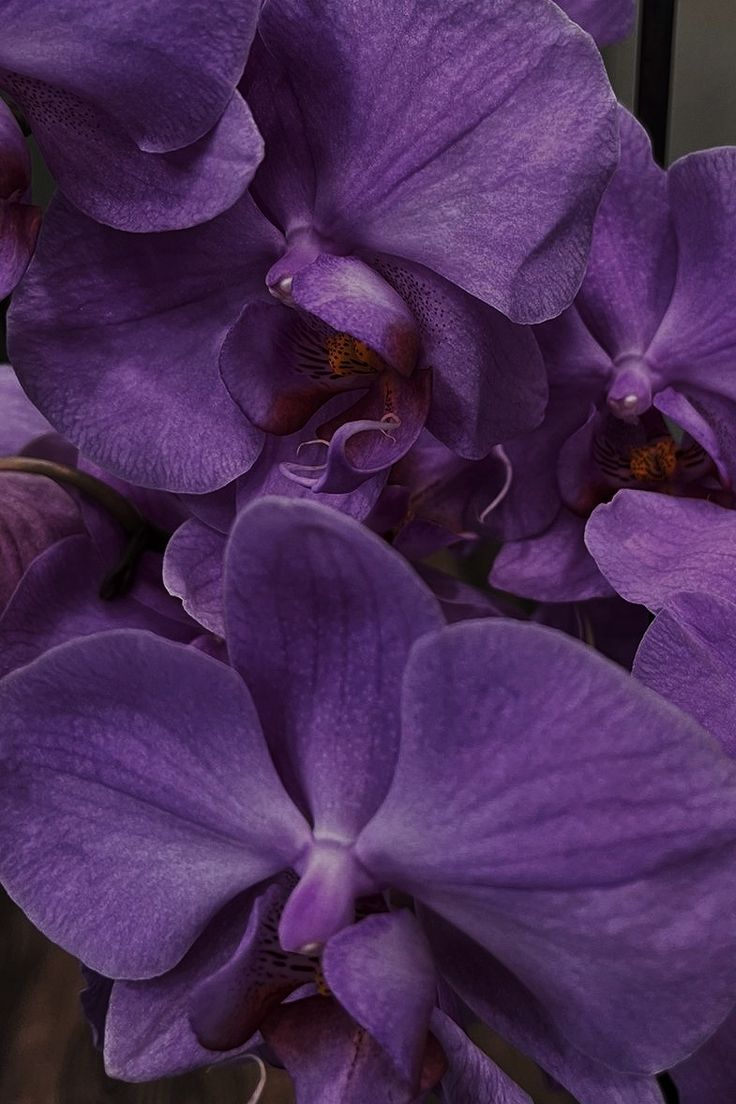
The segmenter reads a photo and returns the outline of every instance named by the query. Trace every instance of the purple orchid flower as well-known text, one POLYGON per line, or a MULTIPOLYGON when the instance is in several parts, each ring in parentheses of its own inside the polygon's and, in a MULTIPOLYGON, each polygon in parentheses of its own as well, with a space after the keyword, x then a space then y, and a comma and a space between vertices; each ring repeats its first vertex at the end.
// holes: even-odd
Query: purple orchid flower
MULTIPOLYGON (((137 549, 135 566, 126 556, 132 535, 121 523, 143 526, 143 516, 169 532, 189 516, 171 496, 149 493, 119 483, 77 458, 76 451, 51 432, 47 421, 28 403, 10 366, 0 366, 0 675, 21 666, 61 641, 115 627, 145 628, 176 641, 192 641, 202 636, 201 628, 187 617, 161 585, 161 551, 137 549), (99 597, 107 583, 108 601, 99 597), (84 480, 92 478, 85 492, 84 480)), ((213 646, 205 637, 200 646, 213 646)))
POLYGON ((27 267, 33 252, 41 218, 41 211, 29 202, 31 171, 30 157, 23 135, 7 105, 0 100, 0 301, 10 294, 20 280, 27 267))
POLYGON ((736 469, 736 394, 732 364, 736 342, 736 265, 734 199, 736 184, 736 150, 728 147, 685 156, 665 173, 653 163, 649 141, 639 124, 621 108, 622 161, 599 211, 588 273, 575 305, 558 319, 536 329, 550 374, 551 401, 544 424, 537 430, 506 447, 515 474, 511 489, 498 514, 499 535, 508 541, 495 564, 491 580, 501 588, 546 601, 603 597, 612 591, 584 549, 585 523, 595 507, 626 487, 733 504, 733 480, 736 469))
POLYGON ((384 0, 368 6, 272 0, 264 7, 243 86, 268 150, 249 195, 209 224, 175 234, 125 235, 92 223, 61 199, 51 206, 41 247, 10 312, 10 346, 28 392, 54 425, 104 468, 142 485, 199 493, 217 489, 255 465, 266 434, 293 435, 317 414, 315 456, 279 460, 293 479, 320 493, 343 495, 388 470, 413 444, 424 425, 460 456, 482 458, 501 440, 539 423, 547 395, 538 349, 523 323, 552 317, 571 301, 582 277, 595 210, 617 159, 615 109, 601 63, 590 41, 547 0, 493 0, 482 9, 453 0, 442 7, 384 0), (346 405, 337 416, 322 409, 340 396, 346 405))
POLYGON ((609 45, 628 37, 632 33, 636 15, 636 0, 561 0, 560 5, 564 11, 595 39, 599 46, 609 45))
POLYGON ((246 104, 236 90, 256 27, 261 0, 244 0, 236 5, 217 0, 208 3, 206 18, 198 7, 160 0, 154 4, 138 0, 4 0, 0 62, 0 87, 19 104, 62 191, 82 210, 95 219, 127 230, 146 231, 179 228, 207 220, 231 205, 245 190, 261 157, 262 142, 246 104))
POLYGON ((57 647, 3 681, 0 866, 7 890, 46 933, 114 983, 104 1027, 108 1065, 120 1075, 144 1077, 246 1046, 259 1029, 313 1101, 320 1053, 327 1071, 354 1070, 354 1093, 384 1076, 403 1104, 414 1100, 433 1061, 428 1027, 451 1061, 442 1019, 434 1010, 438 972, 479 1016, 515 1020, 528 1045, 583 1088, 581 1104, 597 1101, 591 1086, 620 1085, 622 1101, 654 1101, 649 1074, 679 1060, 707 1037, 736 1000, 732 866, 736 837, 736 769, 696 724, 593 652, 549 629, 492 619, 445 627, 436 601, 403 559, 357 522, 313 503, 264 498, 241 513, 229 540, 225 576, 225 614, 231 669, 190 648, 127 629, 57 647), (273 1004, 296 977, 333 995, 273 1004), (133 1022, 150 1043, 134 1068, 126 1040, 133 1022))

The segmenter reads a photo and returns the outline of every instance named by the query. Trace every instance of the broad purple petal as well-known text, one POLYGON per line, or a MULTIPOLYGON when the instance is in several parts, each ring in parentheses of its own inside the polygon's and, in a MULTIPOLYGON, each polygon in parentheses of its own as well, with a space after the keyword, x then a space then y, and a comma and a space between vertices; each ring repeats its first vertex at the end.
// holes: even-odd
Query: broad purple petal
POLYGON ((449 627, 415 644, 404 677, 402 748, 389 795, 359 839, 355 854, 377 878, 413 893, 505 963, 543 1003, 563 1034, 582 1050, 618 1070, 646 1074, 672 1064, 706 1037, 736 997, 736 961, 730 899, 736 892, 727 874, 736 846, 736 770, 700 727, 590 650, 562 635, 534 626, 488 619, 449 627))
POLYGON ((438 605, 404 560, 371 533, 327 507, 296 500, 265 499, 241 512, 233 529, 226 557, 225 592, 227 638, 231 660, 250 688, 277 768, 292 796, 310 814, 317 830, 351 839, 379 805, 388 787, 398 751, 398 706, 402 671, 412 644, 419 636, 443 623, 438 605))
POLYGON ((736 759, 736 700, 733 690, 736 673, 736 604, 710 594, 683 593, 672 597, 653 622, 643 639, 636 656, 633 675, 694 718, 720 742, 728 754, 736 759))
MULTIPOLYGON (((264 7, 260 29, 270 54, 258 63, 272 68, 272 81, 265 98, 288 71, 290 94, 299 105, 300 130, 289 144, 277 133, 274 150, 283 174, 283 148, 303 149, 306 179, 314 181, 311 221, 322 238, 404 257, 428 267, 520 322, 540 321, 556 314, 572 300, 583 274, 594 214, 617 157, 615 106, 597 53, 589 40, 567 22, 555 6, 535 0, 494 0, 481 9, 454 1, 448 8, 389 2, 355 8, 333 0, 316 10, 294 0, 279 0, 264 7)), ((293 205, 288 196, 275 213, 285 230, 304 223, 304 184, 299 180, 293 205)), ((250 90, 249 98, 270 151, 272 106, 262 109, 250 90)), ((278 118, 288 128, 293 112, 278 118)), ((267 188, 263 195, 267 205, 275 199, 267 188)))
POLYGON ((643 492, 625 490, 619 492, 610 503, 597 508, 588 522, 585 533, 586 544, 600 569, 619 594, 627 600, 657 610, 682 591, 701 591, 730 600, 735 595, 734 580, 736 569, 736 513, 705 501, 675 498, 643 492))
POLYGON ((233 404, 218 375, 219 349, 245 298, 259 289, 279 237, 246 197, 235 208, 205 226, 170 234, 128 235, 97 225, 76 212, 63 200, 54 201, 48 213, 42 242, 10 312, 10 344, 15 368, 30 398, 58 430, 79 446, 83 454, 120 477, 145 486, 199 493, 219 487, 251 466, 260 451, 261 437, 233 404))
POLYGON ((213 915, 234 895, 290 864, 307 837, 307 826, 284 794, 267 753, 249 695, 236 673, 200 652, 128 629, 66 643, 6 678, 2 685, 2 827, 0 868, 8 892, 44 932, 105 976, 135 978, 156 975, 175 965, 213 915))

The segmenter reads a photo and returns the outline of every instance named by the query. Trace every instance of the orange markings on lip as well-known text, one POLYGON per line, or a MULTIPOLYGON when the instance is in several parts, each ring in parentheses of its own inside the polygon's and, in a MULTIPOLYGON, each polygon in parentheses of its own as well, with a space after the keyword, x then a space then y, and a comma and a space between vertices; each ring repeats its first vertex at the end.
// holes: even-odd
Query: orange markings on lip
POLYGON ((637 448, 631 448, 629 459, 629 468, 635 479, 640 482, 664 481, 673 477, 677 468, 676 444, 672 438, 665 438, 637 448))
POLYGON ((337 333, 325 338, 325 344, 330 371, 334 376, 341 377, 364 374, 378 374, 386 368, 385 362, 370 346, 346 333, 337 333))

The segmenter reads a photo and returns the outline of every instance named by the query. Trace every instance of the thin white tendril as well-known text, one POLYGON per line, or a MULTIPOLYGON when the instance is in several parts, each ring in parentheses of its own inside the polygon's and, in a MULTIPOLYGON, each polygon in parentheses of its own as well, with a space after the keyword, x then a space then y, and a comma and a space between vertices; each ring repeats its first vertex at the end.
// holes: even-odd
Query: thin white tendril
POLYGON ((484 524, 489 514, 498 507, 508 494, 513 478, 513 473, 511 464, 501 445, 494 447, 493 452, 504 463, 506 471, 504 483, 500 491, 478 517, 478 521, 482 524, 484 524))

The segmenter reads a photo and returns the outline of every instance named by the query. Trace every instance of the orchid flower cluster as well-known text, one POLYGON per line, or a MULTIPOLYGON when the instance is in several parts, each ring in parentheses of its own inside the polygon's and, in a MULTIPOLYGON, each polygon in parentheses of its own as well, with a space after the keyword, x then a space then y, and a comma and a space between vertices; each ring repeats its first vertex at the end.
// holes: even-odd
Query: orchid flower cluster
POLYGON ((730 1104, 736 1088, 736 148, 700 151, 662 169, 639 122, 615 101, 597 47, 627 36, 634 17, 632 0, 331 0, 2 0, 0 139, 0 297, 9 295, 8 358, 0 382, 0 881, 36 926, 83 964, 83 1005, 110 1077, 142 1082, 222 1062, 257 1061, 288 1070, 299 1104, 529 1104, 531 1097, 478 1043, 498 1035, 580 1104, 730 1104), (31 203, 28 143, 31 132, 58 187, 44 214, 31 203))

